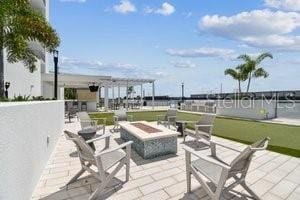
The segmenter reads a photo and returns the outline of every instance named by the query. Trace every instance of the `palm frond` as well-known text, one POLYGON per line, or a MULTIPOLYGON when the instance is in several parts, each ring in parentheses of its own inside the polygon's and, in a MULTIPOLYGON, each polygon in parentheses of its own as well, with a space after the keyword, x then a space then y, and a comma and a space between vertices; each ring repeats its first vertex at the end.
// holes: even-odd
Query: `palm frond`
POLYGON ((234 79, 238 80, 238 76, 239 78, 238 73, 235 69, 227 68, 229 69, 226 69, 224 73, 225 75, 229 75, 234 79))
POLYGON ((238 55, 237 59, 241 59, 245 61, 246 62, 248 62, 252 60, 250 56, 246 54, 243 54, 239 56, 238 55))
POLYGON ((268 72, 263 69, 263 68, 260 67, 256 69, 253 74, 253 77, 257 78, 260 77, 267 78, 269 76, 268 72))
POLYGON ((256 64, 260 64, 264 59, 268 58, 273 59, 273 55, 271 53, 267 52, 265 53, 263 53, 258 56, 255 61, 256 61, 256 64))
POLYGON ((30 1, 26 0, 6 0, 4 1, 0 1, 0 30, 4 30, 1 33, 0 48, 6 48, 8 53, 8 62, 16 62, 21 61, 28 68, 30 72, 33 72, 36 68, 35 64, 37 60, 37 56, 28 46, 28 41, 36 41, 40 43, 49 53, 55 49, 59 46, 60 42, 59 38, 56 32, 50 25, 42 14, 31 7, 30 1))

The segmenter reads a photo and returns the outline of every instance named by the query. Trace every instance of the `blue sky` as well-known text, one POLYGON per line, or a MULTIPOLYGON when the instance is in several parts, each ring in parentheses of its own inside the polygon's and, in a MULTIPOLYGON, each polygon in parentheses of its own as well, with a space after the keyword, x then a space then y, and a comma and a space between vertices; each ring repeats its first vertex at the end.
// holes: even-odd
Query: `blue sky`
POLYGON ((224 75, 224 70, 229 67, 235 67, 240 61, 236 60, 237 55, 246 53, 254 56, 260 53, 268 51, 273 52, 274 60, 266 60, 261 64, 270 74, 269 79, 261 79, 253 80, 251 91, 294 89, 299 89, 300 81, 300 60, 299 56, 300 48, 300 0, 175 0, 163 1, 159 0, 50 0, 50 21, 61 37, 60 56, 60 67, 62 72, 73 73, 107 75, 122 77, 143 78, 156 78, 156 95, 164 95, 179 96, 181 92, 181 82, 185 83, 185 95, 208 92, 219 92, 222 83, 224 92, 233 92, 237 87, 237 83, 229 77, 224 75))

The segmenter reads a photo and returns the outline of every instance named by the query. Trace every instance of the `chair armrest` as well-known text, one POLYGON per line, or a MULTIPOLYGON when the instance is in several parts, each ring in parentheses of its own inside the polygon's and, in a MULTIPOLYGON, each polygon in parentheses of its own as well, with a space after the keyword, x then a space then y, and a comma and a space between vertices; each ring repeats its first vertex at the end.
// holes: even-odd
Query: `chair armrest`
POLYGON ((113 135, 109 133, 107 134, 105 134, 92 139, 86 141, 86 143, 90 143, 93 142, 107 138, 111 137, 113 135))
POLYGON ((208 162, 214 165, 220 166, 221 167, 226 170, 230 170, 230 166, 227 165, 217 160, 212 157, 207 156, 199 154, 199 152, 197 152, 193 149, 187 146, 183 146, 183 149, 187 152, 206 162, 208 162))
POLYGON ((94 156, 98 157, 101 156, 102 156, 102 155, 110 153, 117 150, 121 149, 125 147, 127 148, 128 146, 132 146, 130 145, 134 142, 133 141, 130 141, 126 142, 114 148, 109 149, 102 151, 94 156))
POLYGON ((133 121, 133 115, 127 115, 129 121, 133 121))
POLYGON ((216 145, 221 146, 223 147, 231 150, 234 151, 241 153, 241 151, 228 146, 217 142, 216 141, 212 141, 211 139, 210 144, 210 146, 215 148, 216 145))
POLYGON ((195 128, 200 127, 212 127, 214 125, 199 125, 195 124, 195 126, 194 124, 195 128))

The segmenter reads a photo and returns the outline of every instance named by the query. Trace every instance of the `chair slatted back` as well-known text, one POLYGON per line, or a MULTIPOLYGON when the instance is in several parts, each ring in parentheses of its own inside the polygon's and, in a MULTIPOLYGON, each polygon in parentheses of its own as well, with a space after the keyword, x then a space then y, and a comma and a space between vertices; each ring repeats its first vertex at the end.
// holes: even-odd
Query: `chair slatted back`
POLYGON ((82 137, 69 131, 64 131, 65 134, 68 140, 70 140, 74 142, 76 146, 79 156, 79 157, 82 161, 86 160, 89 161, 93 161, 94 159, 94 151, 85 141, 82 137))
POLYGON ((87 112, 78 112, 77 115, 80 121, 81 127, 82 129, 87 128, 93 127, 94 125, 94 123, 90 118, 87 112))
POLYGON ((127 115, 126 110, 120 109, 122 110, 116 110, 114 113, 114 115, 118 117, 118 121, 127 121, 128 119, 127 115))
POLYGON ((251 161, 255 152, 257 151, 264 150, 266 149, 269 142, 270 138, 267 137, 251 145, 250 145, 239 154, 230 164, 231 168, 230 172, 233 173, 247 172, 248 169, 251 161))
POLYGON ((199 125, 210 125, 212 126, 208 126, 198 127, 198 130, 202 132, 209 133, 207 134, 211 135, 213 127, 212 125, 213 125, 216 115, 203 114, 200 119, 196 124, 199 125))
MULTIPOLYGON (((168 117, 176 117, 177 114, 177 110, 175 109, 168 109, 165 116, 165 121, 168 121, 168 117)), ((173 119, 174 121, 175 123, 175 119, 173 119)))

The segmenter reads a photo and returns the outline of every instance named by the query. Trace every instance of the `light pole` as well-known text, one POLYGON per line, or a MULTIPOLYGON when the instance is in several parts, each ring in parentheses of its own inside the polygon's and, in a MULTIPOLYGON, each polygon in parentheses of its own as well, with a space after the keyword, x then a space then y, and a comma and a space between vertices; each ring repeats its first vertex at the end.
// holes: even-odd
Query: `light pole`
POLYGON ((54 64, 54 99, 58 100, 57 99, 57 86, 58 82, 57 78, 58 70, 58 54, 59 54, 58 50, 54 50, 53 52, 54 64))
POLYGON ((181 87, 182 91, 182 96, 181 99, 183 103, 184 101, 184 85, 183 81, 181 85, 182 89, 181 87))

